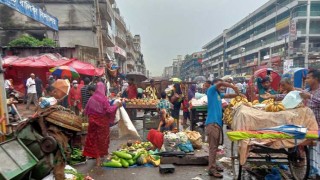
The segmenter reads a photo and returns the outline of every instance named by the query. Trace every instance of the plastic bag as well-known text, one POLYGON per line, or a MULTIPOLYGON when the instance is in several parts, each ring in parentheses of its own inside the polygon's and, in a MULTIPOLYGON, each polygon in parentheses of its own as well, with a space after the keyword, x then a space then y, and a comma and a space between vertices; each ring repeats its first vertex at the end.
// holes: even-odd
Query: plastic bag
POLYGON ((176 136, 178 136, 181 143, 187 143, 188 141, 188 137, 185 132, 180 132, 176 134, 178 135, 176 136))
POLYGON ((185 143, 182 143, 178 145, 179 149, 182 151, 186 152, 187 153, 195 151, 194 150, 192 145, 190 141, 189 140, 185 143))
POLYGON ((170 132, 166 132, 168 133, 164 134, 164 143, 163 143, 165 151, 170 152, 176 151, 178 150, 178 146, 180 143, 180 138, 175 134, 170 132))
POLYGON ((187 131, 185 132, 189 139, 195 149, 201 149, 202 147, 202 137, 200 133, 196 131, 187 131))
POLYGON ((288 93, 282 101, 282 103, 286 109, 292 109, 297 107, 303 100, 300 95, 300 91, 292 91, 288 93))

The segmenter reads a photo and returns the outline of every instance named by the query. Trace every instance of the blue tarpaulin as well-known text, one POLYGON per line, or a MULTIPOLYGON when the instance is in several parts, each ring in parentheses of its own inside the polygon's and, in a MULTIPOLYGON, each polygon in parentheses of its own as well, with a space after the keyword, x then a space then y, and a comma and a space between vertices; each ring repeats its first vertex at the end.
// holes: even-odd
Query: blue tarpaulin
POLYGON ((303 68, 294 68, 289 71, 290 72, 285 73, 282 77, 284 78, 288 78, 292 79, 294 83, 294 87, 299 88, 304 88, 302 87, 303 85, 303 79, 306 78, 308 71, 307 69, 303 68))

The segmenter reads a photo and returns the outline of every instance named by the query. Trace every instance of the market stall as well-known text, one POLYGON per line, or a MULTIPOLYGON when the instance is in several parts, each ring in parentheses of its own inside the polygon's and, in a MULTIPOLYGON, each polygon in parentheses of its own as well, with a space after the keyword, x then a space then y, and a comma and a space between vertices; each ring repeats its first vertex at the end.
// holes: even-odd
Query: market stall
POLYGON ((246 92, 246 96, 247 96, 249 101, 253 101, 257 99, 258 99, 258 97, 257 95, 259 91, 259 84, 257 84, 257 79, 260 78, 270 77, 271 81, 271 88, 275 90, 276 92, 279 88, 280 80, 281 80, 281 76, 275 71, 269 68, 263 68, 254 72, 254 74, 249 80, 246 92))
POLYGON ((145 136, 150 129, 157 129, 160 121, 156 106, 158 102, 158 100, 138 99, 132 99, 126 101, 126 111, 127 111, 129 115, 131 120, 142 120, 143 122, 143 138, 145 138, 145 136), (150 112, 150 115, 146 114, 145 113, 143 117, 136 117, 136 114, 133 112, 138 112, 136 111, 150 112))
POLYGON ((298 99, 295 107, 291 106, 292 101, 287 104, 286 98, 281 102, 275 102, 272 100, 267 100, 259 104, 257 102, 251 103, 240 97, 235 98, 224 114, 225 119, 225 123, 231 125, 232 131, 227 132, 229 139, 233 141, 231 148, 231 155, 233 171, 235 178, 241 179, 242 175, 242 169, 268 164, 288 165, 291 172, 289 175, 293 179, 307 179, 310 169, 308 147, 306 146, 312 145, 312 141, 318 138, 318 133, 317 122, 311 109, 301 104, 301 100, 298 99))

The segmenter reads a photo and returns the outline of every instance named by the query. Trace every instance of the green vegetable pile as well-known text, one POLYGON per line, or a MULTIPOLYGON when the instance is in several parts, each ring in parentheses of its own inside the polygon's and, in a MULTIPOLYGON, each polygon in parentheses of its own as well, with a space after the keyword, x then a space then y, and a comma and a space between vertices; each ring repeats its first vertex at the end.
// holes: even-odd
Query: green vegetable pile
POLYGON ((79 148, 74 148, 72 149, 71 158, 69 162, 70 165, 74 165, 85 161, 86 159, 87 158, 82 155, 82 150, 78 149, 79 148))
POLYGON ((137 142, 133 144, 128 142, 127 146, 123 146, 123 148, 118 151, 113 152, 112 155, 111 159, 108 161, 103 163, 102 166, 106 167, 119 168, 128 168, 129 166, 138 165, 143 165, 149 163, 153 164, 155 166, 159 166, 160 164, 160 156, 153 155, 154 152, 152 150, 146 151, 153 145, 149 142, 142 142, 144 143, 137 142))

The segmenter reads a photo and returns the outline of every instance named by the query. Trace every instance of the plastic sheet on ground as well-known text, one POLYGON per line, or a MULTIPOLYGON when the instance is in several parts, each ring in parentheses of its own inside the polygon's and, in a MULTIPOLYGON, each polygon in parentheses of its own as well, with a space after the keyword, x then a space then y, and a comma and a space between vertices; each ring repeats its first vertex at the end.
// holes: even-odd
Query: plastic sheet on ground
MULTIPOLYGON (((301 107, 284 111, 278 112, 267 112, 253 108, 243 105, 241 105, 235 109, 233 122, 232 123, 232 129, 235 131, 255 131, 264 128, 269 128, 277 126, 292 124, 302 126, 308 129, 308 131, 318 131, 318 127, 317 122, 313 113, 311 109, 307 107, 301 107)), ((274 149, 291 148, 302 143, 306 143, 311 140, 301 139, 303 140, 287 139, 249 139, 240 141, 239 142, 240 164, 245 164, 249 151, 251 145, 260 145, 267 146, 274 149)))

